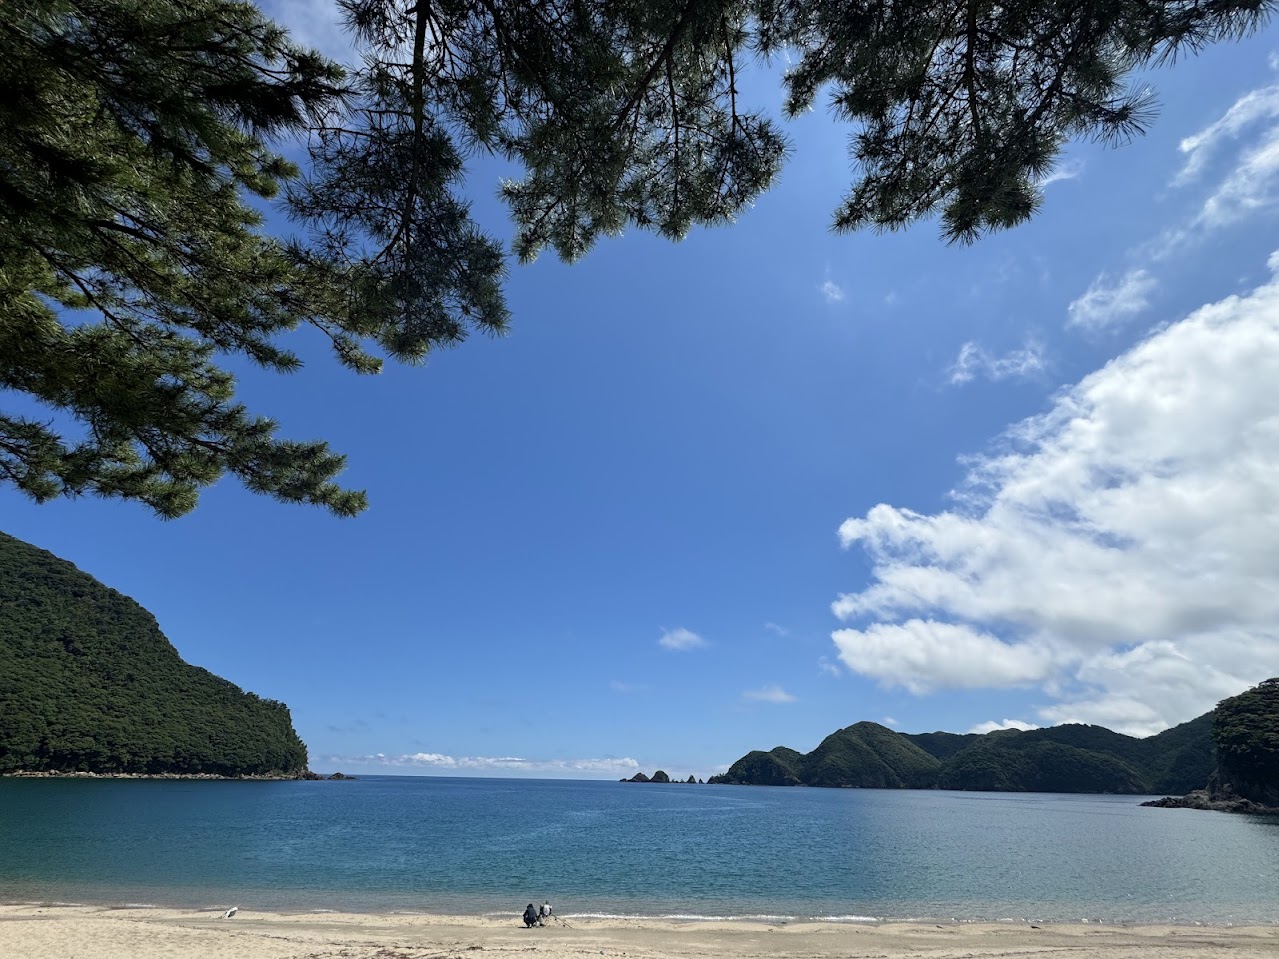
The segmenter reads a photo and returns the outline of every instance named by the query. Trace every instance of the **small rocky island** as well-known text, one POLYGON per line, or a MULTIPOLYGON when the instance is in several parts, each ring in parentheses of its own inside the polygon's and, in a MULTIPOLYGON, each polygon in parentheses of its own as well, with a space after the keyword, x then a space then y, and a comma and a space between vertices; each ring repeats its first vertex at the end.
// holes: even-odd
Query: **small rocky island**
POLYGON ((641 772, 637 772, 633 777, 627 778, 623 777, 620 782, 642 783, 677 783, 694 784, 703 782, 690 774, 686 780, 673 779, 664 771, 659 769, 650 777, 641 772))

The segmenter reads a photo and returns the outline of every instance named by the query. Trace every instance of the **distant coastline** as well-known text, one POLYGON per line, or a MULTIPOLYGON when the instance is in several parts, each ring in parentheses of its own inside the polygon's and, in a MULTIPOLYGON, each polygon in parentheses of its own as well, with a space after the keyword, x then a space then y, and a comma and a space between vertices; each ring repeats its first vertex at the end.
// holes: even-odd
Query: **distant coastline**
POLYGON ((307 770, 297 773, 223 775, 210 773, 176 773, 168 772, 146 773, 39 770, 33 771, 16 770, 0 772, 0 778, 43 779, 109 779, 132 780, 185 780, 208 781, 352 781, 359 778, 338 772, 326 776, 307 770))

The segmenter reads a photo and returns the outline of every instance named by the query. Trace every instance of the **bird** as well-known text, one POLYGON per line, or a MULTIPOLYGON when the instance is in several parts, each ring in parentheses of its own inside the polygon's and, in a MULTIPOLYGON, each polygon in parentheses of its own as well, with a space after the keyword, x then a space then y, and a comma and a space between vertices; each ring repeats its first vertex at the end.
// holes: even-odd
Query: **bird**
POLYGON ((231 918, 236 915, 239 909, 239 906, 233 906, 227 910, 223 913, 222 918, 227 919, 231 918))

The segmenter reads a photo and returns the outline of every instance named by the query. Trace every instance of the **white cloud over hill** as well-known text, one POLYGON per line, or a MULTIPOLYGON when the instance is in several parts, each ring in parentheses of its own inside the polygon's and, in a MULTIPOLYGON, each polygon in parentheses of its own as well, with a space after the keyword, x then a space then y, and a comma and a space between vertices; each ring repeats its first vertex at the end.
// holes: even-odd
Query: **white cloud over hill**
POLYGON ((842 524, 841 540, 864 550, 873 564, 873 581, 865 590, 840 596, 832 608, 850 626, 832 634, 841 660, 852 671, 921 693, 940 688, 1040 686, 1051 701, 1038 715, 1047 722, 1097 722, 1128 733, 1147 734, 1204 712, 1218 700, 1273 674, 1279 661, 1279 280, 1272 279, 1249 293, 1212 303, 1145 340, 1060 395, 1048 412, 1015 425, 994 450, 974 460, 955 509, 928 515, 882 504, 842 524))

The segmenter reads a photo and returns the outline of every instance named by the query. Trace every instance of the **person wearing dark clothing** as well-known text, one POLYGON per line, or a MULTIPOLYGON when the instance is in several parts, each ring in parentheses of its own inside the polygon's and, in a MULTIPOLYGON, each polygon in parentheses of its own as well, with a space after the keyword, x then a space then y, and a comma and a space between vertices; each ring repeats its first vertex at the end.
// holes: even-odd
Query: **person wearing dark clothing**
POLYGON ((527 927, 531 927, 538 924, 538 911, 532 903, 529 903, 523 914, 523 919, 527 927))

